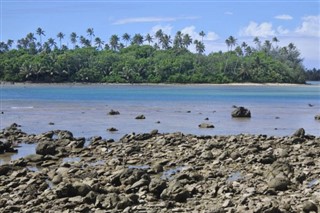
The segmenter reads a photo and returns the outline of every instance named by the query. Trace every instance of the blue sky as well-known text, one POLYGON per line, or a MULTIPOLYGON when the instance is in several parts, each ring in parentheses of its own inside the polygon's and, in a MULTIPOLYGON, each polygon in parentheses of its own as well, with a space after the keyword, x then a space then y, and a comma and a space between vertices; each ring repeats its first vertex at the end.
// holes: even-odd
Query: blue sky
POLYGON ((262 41, 276 37, 280 40, 278 46, 286 46, 292 41, 301 52, 304 59, 304 63, 307 68, 320 68, 320 0, 310 0, 291 1, 283 0, 267 0, 261 1, 247 0, 243 1, 203 0, 194 1, 188 0, 159 1, 154 0, 128 1, 120 0, 116 1, 106 0, 83 1, 67 0, 37 0, 29 1, 1 0, 1 40, 6 41, 10 39, 16 40, 24 37, 29 31, 34 33, 39 26, 44 30, 46 35, 43 40, 51 37, 58 41, 56 36, 60 31, 65 34, 64 44, 71 46, 69 39, 71 32, 75 32, 79 35, 87 36, 86 30, 90 27, 94 29, 95 35, 108 42, 111 35, 116 33, 120 37, 125 33, 132 35, 140 32, 143 36, 148 33, 153 34, 160 28, 173 38, 175 34, 179 30, 190 35, 195 39, 201 39, 198 34, 202 29, 206 34, 204 41, 207 53, 228 50, 224 40, 231 35, 237 38, 239 45, 244 41, 254 46, 252 41, 257 35, 262 41))

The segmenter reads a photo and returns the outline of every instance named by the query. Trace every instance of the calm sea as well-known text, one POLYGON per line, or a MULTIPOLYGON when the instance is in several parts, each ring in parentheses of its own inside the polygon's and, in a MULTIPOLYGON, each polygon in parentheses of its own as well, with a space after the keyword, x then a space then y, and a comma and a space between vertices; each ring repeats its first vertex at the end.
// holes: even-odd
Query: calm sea
POLYGON ((133 132, 142 133, 157 129, 162 133, 178 131, 200 135, 220 135, 245 133, 274 135, 279 136, 291 135, 297 129, 303 127, 308 134, 320 136, 320 121, 315 121, 314 116, 320 113, 320 83, 314 83, 310 85, 288 86, 246 85, 237 86, 233 85, 70 85, 11 85, 7 84, 1 85, 1 129, 6 127, 15 122, 21 125, 24 132, 36 134, 55 129, 71 130, 76 137, 83 136, 87 138, 98 135, 108 139, 112 138, 116 140, 125 134, 133 132), (231 114, 233 105, 249 108, 252 115, 252 119, 232 119, 231 114), (214 124, 215 129, 199 129, 198 125, 203 122, 214 124), (119 111, 120 115, 113 116, 107 115, 111 109, 119 111), (135 117, 141 114, 145 115, 146 120, 136 120, 135 117), (112 127, 120 130, 112 134, 106 130, 112 127), (48 125, 51 121, 55 125, 48 125))

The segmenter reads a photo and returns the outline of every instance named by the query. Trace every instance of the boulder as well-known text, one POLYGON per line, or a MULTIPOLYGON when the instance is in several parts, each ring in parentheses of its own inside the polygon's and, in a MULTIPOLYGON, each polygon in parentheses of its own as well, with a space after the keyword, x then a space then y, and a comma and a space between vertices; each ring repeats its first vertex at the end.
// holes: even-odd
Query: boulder
POLYGON ((37 145, 36 150, 36 154, 43 155, 55 155, 56 153, 56 145, 52 142, 41 142, 37 145))
POLYGON ((112 109, 111 110, 108 114, 111 115, 119 115, 121 113, 118 111, 116 111, 112 109))
POLYGON ((231 116, 235 118, 249 118, 251 117, 251 113, 250 110, 246 109, 248 108, 241 107, 237 107, 236 109, 232 111, 231 116))
POLYGON ((190 194, 188 190, 186 190, 180 182, 180 181, 175 180, 171 182, 170 181, 168 188, 164 189, 160 196, 162 199, 166 199, 173 200, 177 202, 186 202, 187 198, 191 197, 190 196, 190 194))
POLYGON ((291 182, 287 179, 289 178, 283 177, 277 177, 273 179, 268 183, 268 186, 269 188, 274 190, 277 191, 283 191, 287 190, 290 183, 291 182))
POLYGON ((302 211, 306 213, 313 212, 318 212, 318 208, 316 204, 310 201, 306 201, 303 205, 302 210, 304 210, 302 211))
POLYGON ((295 137, 303 138, 305 135, 305 130, 303 128, 299 128, 298 131, 297 129, 293 135, 295 137))
POLYGON ((113 127, 106 129, 111 132, 114 132, 119 130, 113 127))
POLYGON ((197 126, 200 128, 214 128, 214 125, 207 123, 202 123, 197 126))
POLYGON ((145 119, 145 116, 143 115, 139 115, 134 119, 145 119))
POLYGON ((157 198, 160 198, 160 196, 162 192, 166 187, 166 181, 165 181, 161 179, 155 178, 153 179, 152 179, 149 185, 149 191, 154 194, 157 198))
POLYGON ((69 131, 65 130, 59 130, 55 133, 57 133, 58 139, 62 140, 63 139, 68 139, 72 140, 73 138, 73 133, 69 131))

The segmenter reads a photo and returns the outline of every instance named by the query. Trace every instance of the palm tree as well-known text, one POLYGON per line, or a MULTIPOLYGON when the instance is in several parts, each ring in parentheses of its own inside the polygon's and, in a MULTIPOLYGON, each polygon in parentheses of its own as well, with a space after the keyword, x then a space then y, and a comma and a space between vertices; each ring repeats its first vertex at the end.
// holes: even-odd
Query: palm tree
POLYGON ((194 43, 196 46, 196 51, 197 51, 199 55, 203 53, 205 51, 205 47, 203 43, 203 42, 196 40, 195 39, 194 43))
POLYGON ((237 39, 232 36, 228 36, 230 37, 227 39, 229 42, 229 44, 232 52, 232 47, 236 45, 237 43, 236 44, 237 39))
POLYGON ((36 31, 36 34, 39 35, 40 40, 40 44, 42 47, 42 35, 45 36, 45 32, 46 31, 42 30, 42 28, 38 27, 36 31))
POLYGON ((50 50, 52 47, 56 48, 56 43, 54 39, 53 38, 49 38, 48 41, 47 40, 50 50))
POLYGON ((61 48, 61 42, 65 35, 61 32, 60 31, 57 35, 57 37, 59 40, 60 46, 60 50, 61 48))
POLYGON ((140 34, 135 34, 132 40, 132 44, 141 45, 143 42, 143 36, 140 34))
POLYGON ((119 38, 118 36, 114 34, 114 35, 111 36, 109 43, 112 50, 116 51, 119 47, 118 44, 119 46, 118 42, 119 44, 119 38))
POLYGON ((77 35, 75 32, 72 32, 70 35, 70 39, 71 43, 74 45, 74 49, 75 48, 77 41, 78 36, 77 35))
POLYGON ((145 41, 147 41, 149 45, 153 42, 153 37, 148 33, 145 37, 145 41))
POLYGON ((162 39, 161 37, 162 48, 165 49, 169 49, 170 47, 170 43, 172 43, 171 40, 170 36, 166 34, 163 34, 162 39))
POLYGON ((95 44, 98 48, 99 49, 101 50, 102 49, 102 45, 105 43, 98 37, 96 37, 95 40, 95 44))
POLYGON ((17 42, 17 48, 20 49, 27 49, 28 47, 29 41, 27 39, 23 38, 21 40, 20 38, 17 42))
POLYGON ((90 36, 90 43, 92 46, 92 37, 94 37, 95 36, 94 31, 94 29, 92 28, 88 28, 87 31, 86 30, 88 36, 90 36))
POLYGON ((277 37, 273 37, 272 40, 272 41, 276 43, 276 47, 277 45, 277 44, 279 41, 277 37))
POLYGON ((231 44, 230 45, 230 40, 228 39, 226 39, 225 42, 227 46, 229 52, 229 48, 231 44))
POLYGON ((241 47, 243 52, 245 52, 246 47, 248 46, 246 42, 242 42, 241 47))
POLYGON ((164 34, 162 30, 163 29, 159 29, 155 34, 155 38, 159 39, 158 40, 158 44, 160 44, 157 46, 161 46, 160 45, 162 41, 163 35, 164 34))
POLYGON ((265 40, 264 45, 264 49, 267 54, 269 54, 270 50, 271 50, 271 46, 272 46, 270 41, 269 40, 265 40))
POLYGON ((202 37, 202 41, 203 43, 203 39, 205 35, 206 35, 204 31, 202 31, 198 34, 202 37))
POLYGON ((127 45, 127 43, 131 40, 131 36, 127 33, 124 33, 122 37, 122 38, 126 43, 126 47, 127 45))
POLYGON ((253 40, 253 42, 257 45, 257 49, 260 49, 260 43, 261 45, 259 38, 257 37, 256 36, 253 40))
POLYGON ((86 39, 84 36, 80 36, 80 43, 81 43, 83 47, 90 47, 91 45, 91 44, 90 40, 86 39))
POLYGON ((295 50, 296 48, 294 44, 293 43, 289 43, 289 46, 288 44, 289 51, 295 50))
POLYGON ((13 43, 14 43, 14 40, 10 39, 8 39, 6 44, 9 50, 11 48, 13 43))
POLYGON ((183 46, 183 33, 182 35, 181 31, 177 31, 173 42, 173 46, 176 48, 182 48, 183 46))
POLYGON ((186 48, 188 48, 189 45, 192 44, 192 39, 189 34, 184 34, 183 39, 183 46, 186 48))
POLYGON ((252 51, 251 47, 249 46, 248 45, 245 49, 246 56, 247 55, 251 55, 252 51))

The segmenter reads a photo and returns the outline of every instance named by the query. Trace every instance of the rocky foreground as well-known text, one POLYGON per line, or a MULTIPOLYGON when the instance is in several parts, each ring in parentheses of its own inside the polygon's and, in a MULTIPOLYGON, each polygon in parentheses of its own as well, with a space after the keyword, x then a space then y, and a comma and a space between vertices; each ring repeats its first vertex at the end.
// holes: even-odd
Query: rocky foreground
POLYGON ((267 212, 271 213, 284 212, 317 212, 320 199, 320 138, 305 134, 302 128, 291 137, 277 137, 262 135, 209 136, 185 135, 181 133, 161 134, 156 130, 146 134, 128 134, 118 142, 104 140, 100 137, 91 138, 90 145, 84 146, 85 138, 74 138, 70 131, 52 131, 37 135, 29 135, 21 131, 16 124, 0 132, 0 138, 3 143, 37 143, 36 154, 0 166, 0 212, 191 212, 267 212))

